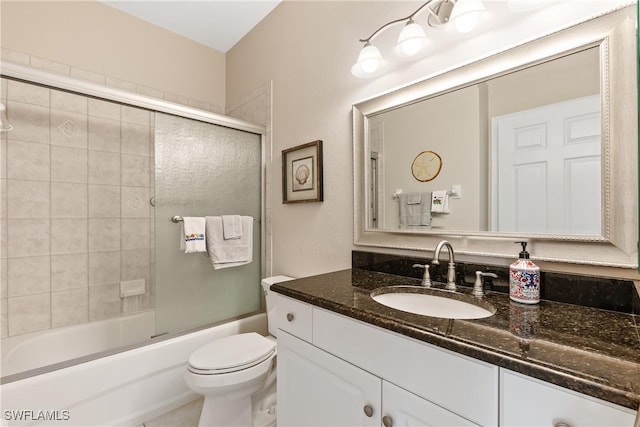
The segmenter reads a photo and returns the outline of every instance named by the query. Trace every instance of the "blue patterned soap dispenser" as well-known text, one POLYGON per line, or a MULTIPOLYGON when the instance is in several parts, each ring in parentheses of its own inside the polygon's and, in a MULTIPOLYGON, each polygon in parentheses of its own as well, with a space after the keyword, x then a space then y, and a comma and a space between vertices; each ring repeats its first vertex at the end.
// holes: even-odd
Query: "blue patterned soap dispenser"
POLYGON ((540 300, 540 268, 530 260, 529 254, 526 250, 527 242, 515 242, 522 245, 522 250, 519 255, 519 259, 510 265, 509 280, 510 285, 509 290, 510 299, 516 302, 527 304, 537 304, 540 300))

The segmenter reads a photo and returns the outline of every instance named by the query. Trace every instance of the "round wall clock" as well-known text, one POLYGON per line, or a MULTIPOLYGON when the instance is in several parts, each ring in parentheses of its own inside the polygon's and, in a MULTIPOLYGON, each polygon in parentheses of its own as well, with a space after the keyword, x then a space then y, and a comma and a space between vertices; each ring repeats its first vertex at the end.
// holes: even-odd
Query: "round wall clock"
POLYGON ((427 150, 418 154, 414 160, 411 166, 412 173, 415 179, 422 182, 427 182, 436 178, 440 172, 442 167, 442 159, 437 153, 427 150))

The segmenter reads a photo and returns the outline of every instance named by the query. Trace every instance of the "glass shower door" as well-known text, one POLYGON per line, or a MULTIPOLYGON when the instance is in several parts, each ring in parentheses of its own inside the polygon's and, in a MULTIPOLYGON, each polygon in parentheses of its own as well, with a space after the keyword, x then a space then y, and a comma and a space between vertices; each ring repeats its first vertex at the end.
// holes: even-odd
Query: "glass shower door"
POLYGON ((221 321, 260 310, 261 297, 260 289, 261 267, 261 135, 246 132, 160 113, 155 114, 155 200, 156 330, 157 334, 178 332, 221 321), (179 247, 181 224, 172 222, 172 216, 192 216, 197 217, 235 214, 253 216, 253 256, 251 264, 215 270, 206 253, 185 254, 179 247))

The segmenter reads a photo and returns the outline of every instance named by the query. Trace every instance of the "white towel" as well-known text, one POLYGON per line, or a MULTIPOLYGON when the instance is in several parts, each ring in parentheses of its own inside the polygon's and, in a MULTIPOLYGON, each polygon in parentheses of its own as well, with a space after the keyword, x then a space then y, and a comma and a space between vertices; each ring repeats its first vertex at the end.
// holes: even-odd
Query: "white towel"
POLYGON ((205 227, 206 222, 204 217, 184 217, 182 222, 180 240, 180 249, 185 251, 185 253, 191 253, 206 252, 205 227))
POLYGON ((449 213, 449 209, 448 204, 449 198, 448 191, 444 190, 437 191, 433 191, 432 194, 431 208, 431 212, 438 213, 449 213))
POLYGON ((242 220, 240 215, 222 215, 223 231, 223 237, 225 240, 234 239, 239 239, 242 235, 242 220))
POLYGON ((399 220, 401 229, 410 228, 423 229, 426 227, 430 227, 431 221, 430 206, 431 208, 431 197, 430 193, 402 193, 399 197, 399 212, 400 216, 399 220))
POLYGON ((221 216, 206 216, 206 238, 208 254, 214 269, 218 269, 239 266, 247 264, 252 261, 253 243, 253 218, 249 216, 241 216, 242 230, 241 238, 224 240, 223 221, 221 216))

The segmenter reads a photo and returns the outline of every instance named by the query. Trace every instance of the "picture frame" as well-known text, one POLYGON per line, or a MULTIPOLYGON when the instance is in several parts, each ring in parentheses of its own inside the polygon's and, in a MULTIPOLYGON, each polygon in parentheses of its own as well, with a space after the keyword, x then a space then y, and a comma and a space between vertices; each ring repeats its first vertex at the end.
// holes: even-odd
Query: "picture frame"
POLYGON ((323 202, 323 173, 322 140, 317 140, 305 144, 286 149, 282 151, 282 192, 284 204, 295 203, 323 202))

